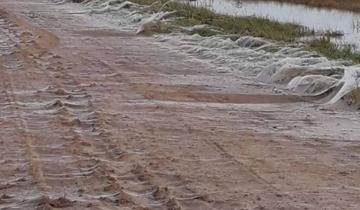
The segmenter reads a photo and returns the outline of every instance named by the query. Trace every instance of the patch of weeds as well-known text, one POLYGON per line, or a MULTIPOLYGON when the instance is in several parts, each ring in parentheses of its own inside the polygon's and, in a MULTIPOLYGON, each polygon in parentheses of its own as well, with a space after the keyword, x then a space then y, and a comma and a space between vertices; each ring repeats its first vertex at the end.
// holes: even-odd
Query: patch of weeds
POLYGON ((350 60, 354 62, 355 63, 360 63, 360 53, 355 51, 354 46, 350 45, 338 45, 332 42, 331 41, 330 37, 326 37, 322 37, 318 39, 309 42, 308 44, 310 49, 314 50, 329 58, 336 59, 341 59, 350 60))

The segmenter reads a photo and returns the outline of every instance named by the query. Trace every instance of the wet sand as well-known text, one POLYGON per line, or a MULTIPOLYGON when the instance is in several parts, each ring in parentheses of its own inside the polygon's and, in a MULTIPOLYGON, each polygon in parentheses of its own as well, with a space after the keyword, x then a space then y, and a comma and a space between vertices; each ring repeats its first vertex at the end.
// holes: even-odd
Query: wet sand
POLYGON ((358 113, 331 109, 316 102, 289 95, 274 95, 271 86, 257 85, 237 76, 235 72, 231 74, 222 74, 209 65, 175 50, 169 51, 152 37, 139 36, 120 31, 86 14, 78 14, 79 8, 72 4, 61 5, 45 0, 1 0, 0 5, 0 192, 0 209, 189 209, 193 210, 278 209, 360 209, 360 123, 358 113))

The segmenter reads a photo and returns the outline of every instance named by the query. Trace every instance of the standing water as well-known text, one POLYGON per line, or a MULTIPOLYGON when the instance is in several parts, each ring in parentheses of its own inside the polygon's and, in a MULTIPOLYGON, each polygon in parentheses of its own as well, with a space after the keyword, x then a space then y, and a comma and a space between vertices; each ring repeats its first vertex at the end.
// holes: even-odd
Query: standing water
POLYGON ((305 26, 316 31, 320 31, 324 32, 329 31, 336 32, 340 32, 345 35, 335 41, 340 44, 350 44, 360 49, 360 13, 330 9, 322 9, 300 5, 285 3, 256 1, 254 2, 234 0, 198 0, 192 4, 199 6, 204 6, 212 10, 217 13, 238 16, 252 16, 261 17, 282 22, 290 22, 305 26))

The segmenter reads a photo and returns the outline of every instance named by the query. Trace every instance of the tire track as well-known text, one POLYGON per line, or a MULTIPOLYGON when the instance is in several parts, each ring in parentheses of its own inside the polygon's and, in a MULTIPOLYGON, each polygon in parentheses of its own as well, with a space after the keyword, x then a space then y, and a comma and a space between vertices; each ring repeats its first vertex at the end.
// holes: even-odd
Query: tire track
MULTIPOLYGON (((181 209, 186 209, 181 203, 185 201, 198 200, 197 205, 202 209, 211 209, 213 208, 202 199, 202 196, 184 186, 177 186, 178 188, 185 189, 186 192, 190 194, 183 198, 175 196, 175 194, 184 194, 184 192, 173 192, 174 189, 164 186, 160 183, 174 182, 170 178, 166 181, 161 178, 156 174, 146 169, 139 161, 143 155, 134 155, 134 153, 130 151, 125 151, 126 159, 134 161, 139 163, 132 164, 132 169, 125 176, 113 175, 118 177, 116 182, 120 182, 122 186, 129 186, 125 188, 128 195, 135 197, 141 197, 145 200, 139 202, 150 208, 181 209), (139 183, 147 183, 142 187, 148 188, 148 190, 133 191, 133 189, 139 188, 139 183), (133 182, 134 184, 129 184, 129 181, 133 182)), ((90 64, 85 67, 90 72, 96 72, 98 76, 97 78, 99 84, 104 84, 110 81, 114 86, 119 85, 124 85, 133 91, 130 80, 124 75, 120 75, 118 71, 112 67, 105 61, 90 54, 80 54, 78 58, 79 59, 87 62, 82 63, 90 64), (99 67, 101 67, 101 73, 97 72, 99 67)), ((109 121, 105 118, 113 118, 118 115, 105 112, 101 113, 104 122, 109 121)), ((107 130, 111 130, 115 129, 109 123, 105 123, 107 130)), ((95 40, 91 40, 97 45, 102 46, 102 43, 95 40)), ((102 107, 103 110, 111 110, 111 107, 102 107)), ((185 183, 185 180, 177 179, 178 182, 185 183)), ((114 48, 113 51, 117 51, 114 48)))
MULTIPOLYGON (((13 163, 10 165, 23 165, 24 163, 19 162, 24 154, 25 166, 29 161, 29 173, 33 178, 34 183, 37 183, 38 190, 33 188, 29 189, 22 184, 29 184, 28 179, 25 174, 28 173, 22 170, 24 169, 15 168, 15 175, 12 171, 8 174, 11 176, 20 176, 23 178, 18 178, 8 184, 0 190, 5 189, 7 191, 8 187, 18 187, 19 184, 23 186, 18 190, 24 194, 28 194, 34 192, 38 194, 47 187, 45 184, 40 162, 39 159, 39 155, 33 149, 33 137, 29 131, 28 125, 19 109, 19 104, 15 93, 12 72, 22 68, 22 64, 16 56, 17 36, 13 33, 17 30, 14 26, 10 26, 11 22, 5 18, 0 13, 0 20, 1 24, 0 33, 1 42, 0 70, 2 77, 2 92, 5 97, 5 105, 4 110, 9 110, 9 115, 7 116, 6 114, 2 116, 6 124, 12 124, 13 128, 12 132, 15 132, 19 139, 16 143, 7 141, 3 142, 6 148, 11 148, 15 159, 5 159, 4 162, 13 163)), ((7 206, 9 205, 8 200, 14 199, 13 195, 9 195, 5 193, 0 201, 7 206)), ((7 150, 5 147, 3 151, 7 150)), ((14 192, 12 189, 10 192, 14 192)))
MULTIPOLYGON (((76 96, 70 94, 67 99, 61 98, 56 99, 58 95, 67 95, 67 88, 78 88, 80 85, 71 75, 67 73, 58 61, 53 61, 53 58, 59 59, 59 57, 41 51, 36 53, 28 53, 34 58, 36 66, 43 70, 43 74, 51 84, 55 84, 54 87, 50 87, 44 90, 37 91, 36 94, 42 101, 36 101, 37 105, 28 109, 34 112, 39 112, 46 108, 49 111, 53 111, 60 124, 69 128, 70 137, 72 141, 78 142, 80 147, 73 150, 73 155, 80 155, 80 159, 90 160, 92 159, 99 160, 117 160, 119 155, 114 144, 110 146, 105 137, 104 141, 95 140, 89 140, 95 135, 90 132, 102 129, 95 126, 102 123, 97 123, 96 114, 91 107, 91 102, 87 105, 76 104, 72 103, 72 99, 76 101, 76 96), (92 148, 92 151, 80 153, 76 149, 81 149, 85 145, 92 148), (79 119, 84 115, 96 115, 91 119, 79 119), (56 76, 51 75, 52 71, 56 71, 56 76), (65 88, 63 88, 62 83, 66 82, 65 88), (82 139, 87 138, 86 144, 82 139), (50 99, 44 99, 45 96, 50 99), (61 110, 61 112, 56 111, 61 110)), ((54 189, 53 182, 49 182, 49 178, 62 180, 63 179, 71 179, 75 178, 80 183, 81 179, 76 177, 84 177, 96 175, 99 182, 105 177, 112 178, 106 164, 101 166, 97 166, 91 167, 80 173, 70 172, 64 174, 58 173, 50 173, 47 171, 42 171, 42 175, 48 184, 54 189)), ((100 201, 108 201, 107 197, 118 196, 126 197, 125 192, 120 191, 120 193, 114 193, 107 196, 96 196, 100 201)), ((112 181, 111 188, 120 189, 120 185, 112 181)), ((85 91, 80 90, 78 94, 85 96, 89 96, 85 91)), ((133 203, 126 198, 121 198, 121 202, 126 202, 133 203)), ((87 186, 91 183, 83 181, 81 187, 87 186)), ((94 198, 94 196, 84 194, 80 197, 85 197, 94 198)), ((94 136, 106 136, 106 134, 100 132, 94 136)), ((37 89, 30 85, 29 89, 37 89)), ((24 104, 25 107, 32 104, 24 104)), ((31 147, 35 146, 31 142, 31 147)))

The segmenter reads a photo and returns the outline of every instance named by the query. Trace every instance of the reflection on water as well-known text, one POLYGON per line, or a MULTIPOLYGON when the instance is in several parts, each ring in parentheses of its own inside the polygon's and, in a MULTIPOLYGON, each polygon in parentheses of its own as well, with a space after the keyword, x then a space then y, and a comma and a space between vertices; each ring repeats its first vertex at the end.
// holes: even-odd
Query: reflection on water
POLYGON ((218 13, 239 16, 253 16, 263 17, 282 22, 293 22, 307 27, 316 31, 341 31, 345 35, 337 42, 353 44, 360 48, 360 13, 356 13, 348 11, 335 10, 314 8, 306 6, 273 2, 246 2, 238 0, 198 0, 192 4, 209 8, 218 13))

